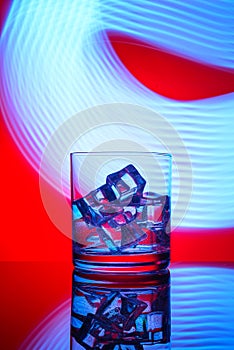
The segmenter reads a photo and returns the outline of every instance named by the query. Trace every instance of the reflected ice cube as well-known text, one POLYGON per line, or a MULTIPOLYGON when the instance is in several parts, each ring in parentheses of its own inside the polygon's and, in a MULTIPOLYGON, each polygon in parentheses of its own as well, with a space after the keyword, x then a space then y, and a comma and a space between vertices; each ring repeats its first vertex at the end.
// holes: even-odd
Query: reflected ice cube
POLYGON ((135 322, 139 315, 141 315, 143 311, 147 308, 147 303, 144 302, 138 299, 136 293, 135 295, 129 296, 121 295, 122 304, 121 309, 121 313, 126 316, 127 316, 123 326, 124 330, 130 330, 134 325, 135 327, 135 322))
POLYGON ((149 331, 156 332, 157 330, 162 328, 162 324, 163 320, 162 321, 163 315, 163 313, 161 312, 152 312, 148 314, 147 315, 147 331, 149 331))

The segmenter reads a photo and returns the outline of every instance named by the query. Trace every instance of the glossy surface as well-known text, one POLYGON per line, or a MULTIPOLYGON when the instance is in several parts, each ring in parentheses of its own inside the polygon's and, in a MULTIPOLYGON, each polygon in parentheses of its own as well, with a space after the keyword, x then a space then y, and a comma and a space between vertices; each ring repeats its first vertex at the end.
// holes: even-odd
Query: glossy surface
POLYGON ((100 274, 98 280, 94 274, 78 272, 74 271, 73 280, 72 306, 71 321, 72 350, 77 349, 79 345, 89 350, 94 349, 111 349, 142 350, 147 349, 149 345, 154 349, 158 349, 157 345, 164 344, 170 344, 170 330, 171 326, 170 311, 170 275, 168 269, 157 274, 121 276, 112 276, 100 274))
MULTIPOLYGON (((189 265, 178 265, 173 266, 171 270, 171 301, 172 323, 172 349, 179 350, 183 349, 208 350, 232 350, 234 345, 233 323, 234 321, 234 307, 233 298, 234 270, 228 267, 189 265)), ((43 350, 69 350, 70 310, 70 300, 67 300, 41 323, 29 336, 20 349, 21 350, 30 350, 36 348, 43 350)))

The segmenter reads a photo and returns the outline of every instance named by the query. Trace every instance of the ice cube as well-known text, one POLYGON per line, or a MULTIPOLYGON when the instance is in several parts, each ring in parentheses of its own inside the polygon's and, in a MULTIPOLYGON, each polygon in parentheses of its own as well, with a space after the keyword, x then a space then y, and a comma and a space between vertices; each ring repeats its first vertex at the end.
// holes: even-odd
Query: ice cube
POLYGON ((137 214, 136 221, 138 225, 149 228, 156 225, 160 223, 161 227, 166 225, 170 218, 170 201, 168 196, 163 196, 153 192, 147 192, 143 194, 140 204, 141 204, 137 209, 137 214))
POLYGON ((162 196, 157 193, 151 192, 144 192, 142 196, 140 203, 141 204, 137 209, 138 214, 137 215, 137 222, 140 223, 155 222, 162 221, 162 211, 164 204, 164 197, 166 196, 162 196))
POLYGON ((103 217, 98 210, 96 210, 90 206, 85 197, 74 201, 73 205, 76 205, 82 216, 84 220, 87 224, 91 224, 95 226, 99 226, 101 223, 105 221, 103 217))
POLYGON ((73 220, 79 220, 82 216, 86 223, 95 226, 100 226, 110 220, 117 215, 116 219, 117 223, 113 222, 113 226, 124 225, 135 219, 136 213, 132 215, 133 208, 125 209, 125 214, 121 216, 126 206, 136 206, 140 204, 142 195, 146 182, 133 165, 130 164, 118 172, 108 175, 105 182, 107 183, 92 191, 82 198, 75 200, 72 205, 73 213, 73 220), (118 225, 118 219, 120 222, 118 225))
POLYGON ((143 231, 137 223, 133 221, 126 225, 122 226, 121 227, 122 238, 121 241, 121 250, 131 247, 134 247, 142 240, 147 236, 145 232, 143 231))
POLYGON ((108 202, 115 200, 116 198, 115 194, 112 189, 108 184, 105 184, 103 185, 97 189, 91 192, 91 193, 93 197, 97 202, 101 204, 105 204, 107 200, 108 202))
POLYGON ((119 208, 117 208, 119 203, 116 199, 114 192, 109 185, 105 184, 106 185, 103 185, 97 189, 92 191, 84 197, 89 206, 96 209, 104 215, 106 214, 118 212, 119 208))
POLYGON ((154 205, 161 204, 162 202, 162 197, 165 197, 155 192, 144 192, 142 195, 141 201, 141 205, 154 205))
POLYGON ((107 229, 103 226, 101 227, 97 227, 97 233, 99 234, 100 240, 104 242, 105 244, 109 249, 111 253, 115 254, 120 253, 120 249, 112 238, 110 234, 107 229))
POLYGON ((118 213, 112 217, 108 222, 109 225, 114 228, 125 225, 136 219, 137 213, 136 207, 132 206, 128 206, 130 207, 125 207, 122 212, 118 213))
POLYGON ((146 182, 144 178, 140 174, 135 167, 130 163, 129 165, 117 172, 111 174, 107 176, 106 181, 106 185, 110 185, 115 195, 118 200, 126 205, 139 205, 141 198, 146 182))
POLYGON ((85 196, 81 198, 74 201, 72 206, 73 214, 73 220, 77 220, 83 217, 84 221, 88 224, 95 226, 99 226, 111 219, 115 214, 123 212, 123 207, 117 202, 113 202, 116 198, 113 191, 109 185, 105 184, 97 189, 92 191, 85 196))

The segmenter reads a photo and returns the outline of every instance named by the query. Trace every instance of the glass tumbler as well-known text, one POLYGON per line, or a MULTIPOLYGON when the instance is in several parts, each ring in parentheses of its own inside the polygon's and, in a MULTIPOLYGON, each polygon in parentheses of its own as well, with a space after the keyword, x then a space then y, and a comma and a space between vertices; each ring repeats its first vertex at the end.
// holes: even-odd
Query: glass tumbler
POLYGON ((170 203, 171 183, 171 155, 166 153, 146 152, 129 152, 76 152, 71 154, 71 184, 72 218, 73 262, 75 268, 95 271, 99 273, 117 273, 134 272, 138 273, 158 270, 168 267, 170 260, 170 219, 171 207, 170 203))

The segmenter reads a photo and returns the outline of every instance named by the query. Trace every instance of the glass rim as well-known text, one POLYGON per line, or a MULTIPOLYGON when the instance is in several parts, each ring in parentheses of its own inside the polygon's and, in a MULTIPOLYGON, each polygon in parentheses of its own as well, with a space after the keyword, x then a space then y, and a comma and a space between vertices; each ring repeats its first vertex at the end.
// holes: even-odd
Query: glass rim
POLYGON ((71 157, 81 155, 88 155, 92 156, 97 155, 104 155, 102 156, 108 155, 112 155, 110 154, 117 155, 127 155, 127 154, 136 156, 139 155, 152 155, 160 157, 165 157, 172 158, 172 155, 169 153, 150 151, 89 151, 74 151, 76 152, 71 152, 70 155, 71 157))

